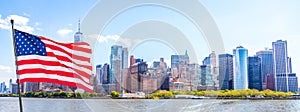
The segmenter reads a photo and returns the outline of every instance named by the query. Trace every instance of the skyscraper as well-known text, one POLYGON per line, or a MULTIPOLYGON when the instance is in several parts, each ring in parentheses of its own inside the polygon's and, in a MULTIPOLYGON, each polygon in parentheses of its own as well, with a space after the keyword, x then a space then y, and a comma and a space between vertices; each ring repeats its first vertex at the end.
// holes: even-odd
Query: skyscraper
POLYGON ((96 79, 97 84, 103 84, 103 72, 102 65, 97 65, 96 68, 96 77, 95 75, 96 79))
POLYGON ((220 89, 222 90, 226 90, 226 89, 230 90, 233 89, 233 73, 234 75, 233 66, 233 56, 229 54, 220 54, 219 57, 219 79, 220 89))
POLYGON ((262 90, 262 84, 261 69, 261 59, 259 57, 255 56, 251 57, 248 57, 248 87, 249 89, 253 89, 262 90))
POLYGON ((275 41, 277 42, 272 42, 273 52, 274 67, 275 81, 275 90, 278 91, 289 91, 288 88, 288 62, 287 45, 287 41, 279 40, 275 41))
POLYGON ((111 50, 110 61, 112 76, 112 83, 116 83, 117 81, 117 80, 121 81, 118 79, 117 78, 121 76, 122 64, 122 59, 123 59, 122 55, 122 51, 123 47, 122 46, 114 45, 112 47, 111 45, 111 50))
POLYGON ((218 89, 220 88, 219 85, 219 74, 217 64, 217 59, 216 59, 217 57, 214 51, 211 53, 210 53, 208 57, 207 57, 202 61, 203 65, 208 65, 206 66, 210 67, 210 72, 211 72, 210 74, 212 75, 212 79, 214 84, 214 87, 218 89))
MULTIPOLYGON (((263 90, 266 89, 267 89, 267 84, 266 86, 267 81, 266 77, 268 76, 266 75, 270 75, 274 74, 274 72, 273 65, 274 67, 273 58, 273 54, 272 49, 267 49, 260 51, 255 54, 261 59, 261 72, 262 80, 263 90)), ((269 80, 270 81, 273 79, 270 79, 272 77, 269 77, 268 81, 269 80)), ((270 84, 269 87, 271 87, 270 84)))
POLYGON ((80 32, 80 21, 78 21, 78 31, 75 33, 74 38, 74 42, 82 42, 83 33, 80 32))
POLYGON ((114 45, 112 46, 111 47, 111 53, 110 58, 112 78, 113 78, 112 81, 113 84, 116 84, 117 91, 121 91, 121 85, 120 85, 122 82, 122 72, 124 68, 128 68, 128 52, 127 48, 123 48, 122 46, 114 45))
POLYGON ((103 71, 102 75, 103 73, 102 79, 102 83, 105 84, 111 84, 112 82, 112 77, 109 64, 105 63, 102 68, 102 73, 103 71))
POLYGON ((234 70, 234 90, 244 90, 248 88, 248 73, 247 64, 248 50, 241 46, 238 46, 237 48, 233 50, 234 70))
POLYGON ((128 65, 128 58, 129 60, 128 55, 128 48, 123 48, 122 53, 122 69, 130 67, 128 65))

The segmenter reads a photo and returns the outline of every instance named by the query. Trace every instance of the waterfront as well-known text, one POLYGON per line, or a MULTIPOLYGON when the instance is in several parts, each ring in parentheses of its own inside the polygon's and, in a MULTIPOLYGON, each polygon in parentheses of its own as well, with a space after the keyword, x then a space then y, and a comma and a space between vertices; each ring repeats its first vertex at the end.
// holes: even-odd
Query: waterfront
MULTIPOLYGON (((186 111, 191 112, 197 111, 216 112, 214 111, 231 112, 233 111, 238 112, 243 112, 245 111, 250 112, 254 112, 258 111, 260 112, 271 111, 275 111, 279 112, 284 111, 288 111, 295 112, 300 111, 300 100, 229 100, 203 99, 199 100, 185 99, 164 99, 160 100, 140 99, 77 99, 67 99, 33 98, 23 98, 23 104, 24 112, 40 112, 44 111, 49 112, 96 112, 107 112, 132 111, 136 111, 141 112, 145 111, 168 112, 186 111)), ((0 100, 0 112, 17 112, 19 108, 18 105, 18 98, 6 97, 2 97, 0 100)))

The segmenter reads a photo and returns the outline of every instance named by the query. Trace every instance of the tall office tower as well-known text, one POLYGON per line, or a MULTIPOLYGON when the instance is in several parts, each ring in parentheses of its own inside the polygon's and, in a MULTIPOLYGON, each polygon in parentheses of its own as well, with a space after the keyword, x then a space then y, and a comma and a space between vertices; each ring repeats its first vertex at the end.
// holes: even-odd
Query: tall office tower
MULTIPOLYGON (((261 60, 261 72, 262 80, 263 90, 267 89, 271 89, 272 88, 267 88, 267 78, 266 80, 267 75, 271 75, 275 73, 274 72, 273 65, 274 67, 273 58, 273 54, 272 49, 269 49, 265 48, 267 49, 257 52, 256 54, 261 60)), ((273 79, 270 79, 270 76, 268 80, 270 81, 273 79)), ((269 85, 268 87, 273 87, 269 85)))
POLYGON ((289 91, 288 88, 288 72, 289 74, 288 66, 288 62, 287 45, 287 41, 279 40, 275 41, 277 42, 272 42, 273 52, 274 67, 275 81, 275 90, 278 91, 289 91))
POLYGON ((127 48, 123 48, 122 46, 114 45, 112 46, 111 47, 111 54, 110 59, 111 67, 112 77, 113 75, 112 83, 115 84, 116 84, 117 91, 121 91, 121 85, 120 85, 122 82, 122 72, 124 68, 128 68, 128 52, 127 48))
POLYGON ((97 65, 96 68, 96 77, 95 75, 96 79, 96 85, 103 84, 103 72, 102 65, 97 65))
POLYGON ((122 51, 123 47, 122 46, 114 45, 112 46, 111 47, 110 63, 111 67, 112 83, 116 83, 118 81, 116 80, 121 81, 118 79, 121 75, 122 69, 122 51))
POLYGON ((129 60, 128 55, 128 48, 123 48, 122 53, 122 69, 130 67, 128 65, 128 58, 129 60))
POLYGON ((112 82, 112 77, 110 68, 109 64, 105 63, 102 68, 102 73, 103 71, 102 75, 103 73, 102 79, 102 83, 105 84, 111 84, 112 82))
POLYGON ((80 32, 80 20, 78 23, 78 30, 75 34, 74 36, 74 40, 75 44, 77 42, 82 42, 83 33, 80 32))
POLYGON ((259 57, 255 56, 251 57, 248 57, 248 87, 249 89, 253 89, 262 90, 262 84, 261 69, 261 59, 259 57))
POLYGON ((248 50, 241 46, 238 46, 237 48, 233 50, 233 56, 234 64, 233 62, 234 68, 234 90, 244 90, 248 88, 248 75, 247 62, 248 54, 248 50))
POLYGON ((9 82, 9 93, 12 93, 12 79, 10 79, 9 82))
POLYGON ((210 67, 210 72, 211 72, 210 74, 212 75, 212 79, 214 83, 215 88, 220 89, 219 86, 219 80, 218 78, 219 76, 217 62, 216 63, 217 59, 216 59, 217 57, 214 51, 211 53, 211 54, 202 61, 203 65, 208 65, 206 66, 210 67))
POLYGON ((217 57, 219 57, 219 79, 220 89, 223 90, 227 90, 225 89, 232 90, 233 88, 233 73, 234 75, 233 66, 233 56, 229 54, 221 54, 217 57))

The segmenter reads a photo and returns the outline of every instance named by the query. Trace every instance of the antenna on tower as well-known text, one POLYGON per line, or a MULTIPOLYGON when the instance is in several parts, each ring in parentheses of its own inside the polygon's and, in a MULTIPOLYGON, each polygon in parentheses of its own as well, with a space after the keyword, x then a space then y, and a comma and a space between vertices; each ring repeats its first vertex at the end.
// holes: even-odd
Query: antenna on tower
POLYGON ((80 32, 80 18, 78 21, 78 32, 80 32))

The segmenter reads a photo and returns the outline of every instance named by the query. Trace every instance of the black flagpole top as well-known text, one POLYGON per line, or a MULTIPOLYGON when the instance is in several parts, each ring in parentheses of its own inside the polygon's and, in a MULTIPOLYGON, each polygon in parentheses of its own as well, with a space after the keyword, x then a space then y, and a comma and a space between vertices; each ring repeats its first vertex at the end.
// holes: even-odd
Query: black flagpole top
POLYGON ((14 20, 12 19, 10 20, 11 24, 14 24, 14 20))

